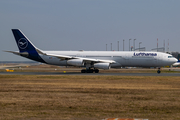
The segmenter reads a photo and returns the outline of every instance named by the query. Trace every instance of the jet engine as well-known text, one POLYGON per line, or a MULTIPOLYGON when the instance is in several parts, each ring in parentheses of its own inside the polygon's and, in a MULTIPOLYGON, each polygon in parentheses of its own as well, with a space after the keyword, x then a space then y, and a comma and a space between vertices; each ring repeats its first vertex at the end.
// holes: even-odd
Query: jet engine
POLYGON ((72 60, 68 60, 67 63, 67 64, 75 66, 83 66, 84 64, 83 59, 70 59, 72 60))
POLYGON ((95 68, 104 69, 110 69, 110 63, 95 63, 94 66, 95 68))

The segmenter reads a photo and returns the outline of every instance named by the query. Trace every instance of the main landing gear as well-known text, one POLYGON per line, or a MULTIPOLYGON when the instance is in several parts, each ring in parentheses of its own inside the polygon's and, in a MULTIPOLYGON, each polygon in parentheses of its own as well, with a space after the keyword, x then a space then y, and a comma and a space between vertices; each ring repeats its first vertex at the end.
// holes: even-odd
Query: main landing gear
POLYGON ((160 74, 161 73, 160 68, 158 68, 157 73, 160 74))
POLYGON ((97 69, 83 69, 82 68, 81 73, 91 73, 96 72, 94 73, 99 73, 99 70, 97 69))

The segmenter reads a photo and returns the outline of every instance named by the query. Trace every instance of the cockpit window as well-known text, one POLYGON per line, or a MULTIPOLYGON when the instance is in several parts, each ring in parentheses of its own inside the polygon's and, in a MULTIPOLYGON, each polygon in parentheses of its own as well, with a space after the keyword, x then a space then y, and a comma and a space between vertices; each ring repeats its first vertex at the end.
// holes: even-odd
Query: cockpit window
POLYGON ((168 56, 168 58, 173 58, 173 56, 168 56))

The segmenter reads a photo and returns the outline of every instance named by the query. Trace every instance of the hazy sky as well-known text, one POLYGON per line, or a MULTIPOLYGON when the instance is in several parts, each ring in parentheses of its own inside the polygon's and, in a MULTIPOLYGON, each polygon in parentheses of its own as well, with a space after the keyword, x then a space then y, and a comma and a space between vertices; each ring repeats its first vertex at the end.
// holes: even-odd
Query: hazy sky
MULTIPOLYGON (((35 46, 43 50, 74 50, 97 51, 102 51, 106 50, 106 44, 108 44, 108 50, 110 50, 110 43, 113 43, 113 50, 117 51, 117 41, 120 41, 120 50, 123 50, 123 38, 125 41, 125 50, 129 50, 129 39, 136 39, 136 49, 139 45, 139 42, 142 42, 141 47, 146 47, 146 50, 150 50, 157 47, 157 37, 159 41, 159 47, 163 47, 164 39, 166 42, 166 47, 168 38, 169 40, 169 47, 170 51, 176 51, 180 52, 180 6, 180 0, 1 0, 0 3, 0 61, 23 61, 27 59, 8 53, 3 52, 3 50, 10 50, 17 51, 18 49, 11 31, 11 29, 20 29, 32 42, 35 46)), ((131 46, 133 46, 133 40, 131 40, 131 46)))

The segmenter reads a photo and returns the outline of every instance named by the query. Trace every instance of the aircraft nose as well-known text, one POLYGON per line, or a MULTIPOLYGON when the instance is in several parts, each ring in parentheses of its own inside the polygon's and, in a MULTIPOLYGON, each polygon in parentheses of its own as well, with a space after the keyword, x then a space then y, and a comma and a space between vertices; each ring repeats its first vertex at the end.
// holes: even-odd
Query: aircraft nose
POLYGON ((174 58, 173 61, 174 62, 178 62, 178 59, 174 58))

